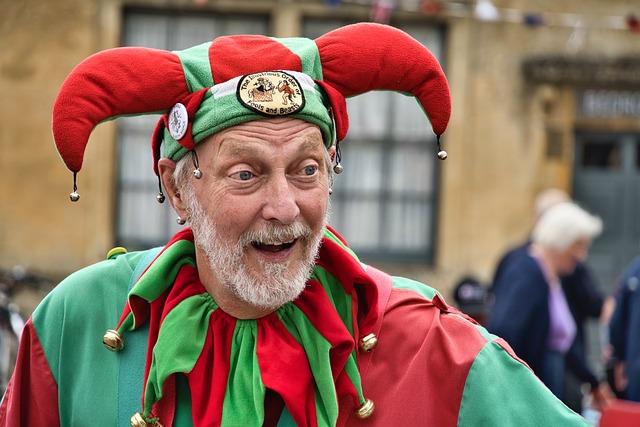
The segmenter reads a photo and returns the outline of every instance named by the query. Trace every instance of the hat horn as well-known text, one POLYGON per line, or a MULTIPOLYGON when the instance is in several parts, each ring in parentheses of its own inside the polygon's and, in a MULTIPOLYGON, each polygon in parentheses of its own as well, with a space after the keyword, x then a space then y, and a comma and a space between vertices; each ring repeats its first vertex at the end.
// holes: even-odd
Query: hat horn
POLYGON ((353 96, 373 90, 391 90, 411 93, 417 98, 430 120, 435 134, 439 136, 446 130, 451 110, 451 103, 449 87, 443 71, 438 61, 432 53, 419 42, 404 32, 391 26, 372 23, 359 23, 340 28, 325 34, 315 39, 319 52, 323 70, 323 79, 346 97, 353 96))
POLYGON ((103 51, 93 55, 75 67, 63 83, 53 107, 52 120, 52 129, 57 149, 68 168, 76 174, 81 168, 85 149, 91 132, 98 123, 120 115, 150 113, 165 110, 173 106, 177 100, 185 98, 189 93, 180 59, 176 54, 162 50, 145 48, 123 47, 103 51))

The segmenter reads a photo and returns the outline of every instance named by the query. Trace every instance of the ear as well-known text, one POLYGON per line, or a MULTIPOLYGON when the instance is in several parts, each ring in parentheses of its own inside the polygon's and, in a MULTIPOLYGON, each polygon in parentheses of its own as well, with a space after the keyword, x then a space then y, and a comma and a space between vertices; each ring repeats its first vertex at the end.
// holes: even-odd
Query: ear
POLYGON ((186 206, 177 187, 173 177, 174 172, 177 164, 172 160, 165 158, 163 158, 158 161, 158 170, 164 191, 172 207, 181 218, 186 219, 188 218, 188 214, 186 206))
POLYGON ((332 162, 335 161, 336 151, 336 147, 337 146, 333 145, 328 149, 329 157, 331 158, 332 162))

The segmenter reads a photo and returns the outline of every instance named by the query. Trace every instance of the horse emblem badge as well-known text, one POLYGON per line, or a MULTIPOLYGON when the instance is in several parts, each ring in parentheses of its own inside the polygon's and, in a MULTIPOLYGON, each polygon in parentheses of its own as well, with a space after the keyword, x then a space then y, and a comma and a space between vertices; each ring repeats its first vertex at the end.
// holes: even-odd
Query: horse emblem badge
POLYGON ((304 93, 300 84, 292 75, 282 71, 269 71, 244 76, 239 80, 237 88, 237 97, 241 104, 250 109, 260 114, 268 116, 277 116, 293 114, 301 110, 304 106, 305 102, 304 93))

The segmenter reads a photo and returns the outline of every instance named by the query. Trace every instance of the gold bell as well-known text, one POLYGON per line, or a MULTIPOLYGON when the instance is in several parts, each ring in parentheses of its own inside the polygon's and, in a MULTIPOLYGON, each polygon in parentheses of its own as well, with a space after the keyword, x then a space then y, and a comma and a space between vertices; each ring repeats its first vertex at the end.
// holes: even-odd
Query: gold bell
POLYGON ((148 425, 143 416, 142 416, 139 412, 134 414, 131 418, 131 427, 148 427, 148 425))
POLYGON ((367 335, 360 339, 359 345, 361 350, 367 352, 371 351, 377 344, 378 340, 375 334, 371 333, 367 335))
POLYGON ((357 409, 355 413, 357 417, 361 419, 365 419, 371 416, 375 410, 375 406, 372 400, 368 399, 366 399, 364 404, 358 409, 357 409))
POLYGON ((114 330, 107 330, 103 337, 103 343, 105 347, 111 351, 120 351, 124 347, 124 343, 122 338, 118 331, 114 330))

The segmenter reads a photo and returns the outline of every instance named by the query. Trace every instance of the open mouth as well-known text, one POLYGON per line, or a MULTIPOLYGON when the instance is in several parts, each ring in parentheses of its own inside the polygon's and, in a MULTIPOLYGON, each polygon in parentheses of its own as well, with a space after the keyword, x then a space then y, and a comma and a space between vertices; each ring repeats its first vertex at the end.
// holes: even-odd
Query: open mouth
POLYGON ((275 253, 279 252, 284 251, 290 248, 296 243, 298 239, 293 239, 286 242, 277 243, 273 243, 253 242, 251 244, 254 248, 260 251, 275 253))

